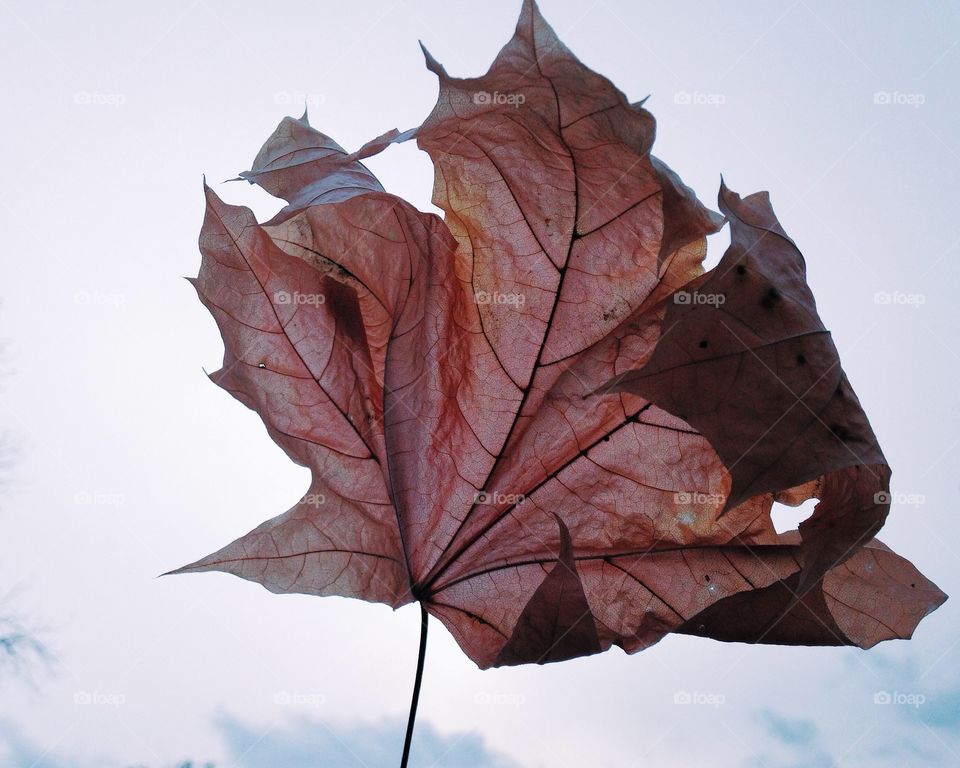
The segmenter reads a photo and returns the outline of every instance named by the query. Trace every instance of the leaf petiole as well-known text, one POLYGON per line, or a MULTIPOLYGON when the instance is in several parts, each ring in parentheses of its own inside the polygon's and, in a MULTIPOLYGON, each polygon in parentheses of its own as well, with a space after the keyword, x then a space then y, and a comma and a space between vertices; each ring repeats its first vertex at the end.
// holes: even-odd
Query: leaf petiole
POLYGON ((407 768, 413 731, 416 717, 424 667, 428 627, 428 612, 421 601, 420 605, 421 613, 421 629, 417 667, 402 756, 400 768, 407 768))

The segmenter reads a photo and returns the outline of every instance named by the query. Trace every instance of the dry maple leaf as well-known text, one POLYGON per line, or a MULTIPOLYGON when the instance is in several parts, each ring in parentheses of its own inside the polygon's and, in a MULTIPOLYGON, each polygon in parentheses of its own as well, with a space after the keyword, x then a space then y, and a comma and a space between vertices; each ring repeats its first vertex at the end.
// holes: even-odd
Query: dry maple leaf
POLYGON ((515 35, 482 78, 453 79, 426 53, 441 86, 437 105, 422 126, 405 134, 390 131, 351 155, 302 119, 284 118, 243 177, 289 203, 264 225, 248 209, 225 204, 209 189, 200 246, 204 258, 195 286, 219 325, 226 348, 223 367, 211 378, 260 415, 273 439, 313 476, 309 490, 294 508, 179 572, 222 570, 259 582, 271 591, 346 596, 398 606, 415 601, 443 623, 480 667, 564 660, 617 646, 636 652, 674 631, 748 642, 871 645, 886 638, 905 638, 946 597, 907 562, 873 539, 888 510, 889 470, 806 287, 804 259, 780 226, 764 193, 742 199, 723 185, 718 203, 731 228, 731 245, 716 269, 703 273, 706 238, 724 224, 651 152, 656 124, 650 113, 579 62, 557 38, 532 2, 525 2, 515 35), (435 164, 434 200, 446 216, 423 213, 385 190, 360 160, 413 135, 435 164), (797 504, 814 496, 821 501, 798 532, 778 536, 769 517, 774 500, 797 504))

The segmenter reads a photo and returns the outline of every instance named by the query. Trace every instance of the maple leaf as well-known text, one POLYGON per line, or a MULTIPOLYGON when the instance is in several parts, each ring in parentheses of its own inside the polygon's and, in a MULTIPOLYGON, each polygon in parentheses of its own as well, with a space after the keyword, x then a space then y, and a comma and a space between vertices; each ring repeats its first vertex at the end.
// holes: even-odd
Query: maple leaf
POLYGON ((194 286, 221 328, 225 364, 211 378, 260 415, 273 439, 313 476, 308 491, 293 508, 179 572, 223 570, 260 583, 271 591, 346 596, 398 606, 415 601, 446 625, 468 656, 482 667, 563 660, 619 646, 634 653, 674 631, 748 642, 869 645, 910 633, 946 597, 910 564, 873 539, 889 510, 889 469, 816 310, 799 250, 779 225, 765 193, 742 198, 721 185, 719 214, 710 211, 651 150, 656 126, 650 113, 575 59, 530 2, 525 2, 515 35, 481 78, 454 79, 425 51, 428 67, 440 78, 438 103, 422 125, 406 133, 388 132, 351 154, 301 119, 284 118, 243 178, 288 201, 279 215, 261 225, 248 209, 226 204, 209 188, 200 245, 203 261, 194 286), (361 160, 413 136, 433 160, 438 218, 385 191, 361 160), (778 535, 769 516, 774 500, 797 504, 816 496, 820 504, 796 532, 778 535), (728 221, 732 243, 717 267, 704 273, 705 240, 728 221))

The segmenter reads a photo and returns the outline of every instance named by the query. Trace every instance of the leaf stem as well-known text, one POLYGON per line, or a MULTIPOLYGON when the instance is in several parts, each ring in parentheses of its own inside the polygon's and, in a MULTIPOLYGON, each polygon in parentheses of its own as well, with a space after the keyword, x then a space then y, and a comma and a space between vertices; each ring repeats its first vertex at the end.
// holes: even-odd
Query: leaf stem
POLYGON ((417 667, 409 715, 400 768, 407 768, 412 737, 416 716, 422 680, 427 640, 428 624, 428 612, 421 601, 420 605, 421 613, 421 629, 417 667))

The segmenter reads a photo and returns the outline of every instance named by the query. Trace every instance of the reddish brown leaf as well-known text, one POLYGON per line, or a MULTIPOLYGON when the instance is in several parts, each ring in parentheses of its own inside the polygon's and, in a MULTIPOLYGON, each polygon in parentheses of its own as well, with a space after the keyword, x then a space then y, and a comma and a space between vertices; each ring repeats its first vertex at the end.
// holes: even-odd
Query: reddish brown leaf
POLYGON ((889 507, 889 473, 873 432, 839 364, 836 348, 817 314, 815 302, 806 282, 804 258, 778 223, 765 193, 742 199, 722 185, 719 202, 731 225, 731 246, 718 265, 674 295, 663 321, 661 340, 644 367, 617 376, 603 391, 627 391, 644 396, 684 419, 710 441, 733 476, 729 507, 759 493, 778 492, 820 478, 817 492, 821 500, 813 516, 801 526, 805 571, 798 581, 801 593, 870 539, 882 524, 889 507))
POLYGON ((717 268, 703 274, 706 238, 722 224, 651 150, 656 129, 652 115, 578 61, 557 39, 532 2, 525 2, 516 33, 483 77, 453 79, 427 54, 441 84, 437 105, 422 126, 403 135, 392 130, 351 154, 300 119, 285 118, 243 177, 289 202, 276 218, 259 225, 249 210, 225 204, 208 189, 197 290, 220 326, 226 348, 224 366, 212 378, 259 414, 273 439, 313 474, 310 490, 294 508, 180 572, 223 569, 278 591, 344 595, 398 606, 416 600, 444 623, 479 666, 555 661, 620 646, 632 653, 677 630, 736 640, 868 645, 906 635, 944 597, 907 563, 871 539, 887 512, 888 469, 806 286, 802 256, 780 227, 764 195, 742 199, 723 187, 720 204, 731 225, 731 247, 717 268), (385 191, 361 159, 414 135, 433 160, 439 220, 385 191), (821 501, 797 537, 778 537, 769 518, 774 499, 796 504, 815 495, 821 501), (726 298, 722 309, 678 298, 712 293, 726 298))
MULTIPOLYGON (((739 593, 714 604, 679 627, 677 631, 721 640, 792 645, 856 645, 866 649, 885 639, 909 639, 920 620, 943 603, 947 597, 907 561, 892 552, 879 541, 873 540, 827 574, 812 588, 799 597, 798 573, 763 589, 739 593)), ((784 535, 783 542, 798 541, 798 536, 784 535)))
POLYGON ((522 664, 534 660, 540 663, 564 660, 598 652, 601 648, 595 623, 576 566, 569 532, 562 520, 556 517, 560 532, 560 548, 556 562, 527 603, 519 617, 509 638, 497 656, 496 665, 522 664))

